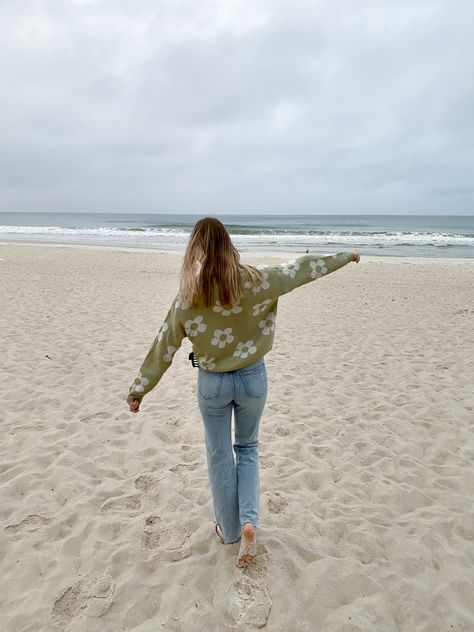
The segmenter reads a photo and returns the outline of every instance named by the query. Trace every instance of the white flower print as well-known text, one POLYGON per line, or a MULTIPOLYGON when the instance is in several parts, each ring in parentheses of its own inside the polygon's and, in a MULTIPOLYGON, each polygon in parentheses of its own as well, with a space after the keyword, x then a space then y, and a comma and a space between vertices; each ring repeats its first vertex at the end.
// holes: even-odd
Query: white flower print
POLYGON ((270 283, 268 280, 268 273, 266 272, 262 272, 263 276, 263 279, 260 285, 253 286, 251 282, 249 281, 248 281, 244 283, 244 287, 247 289, 252 289, 255 295, 257 293, 262 289, 267 289, 270 287, 270 283))
POLYGON ((178 296, 175 302, 175 308, 185 310, 189 308, 189 302, 188 304, 185 300, 184 302, 180 296, 178 296))
POLYGON ((233 356, 243 359, 247 358, 250 354, 254 354, 257 350, 257 348, 254 344, 254 340, 249 340, 244 343, 241 342, 237 343, 237 347, 235 353, 234 351, 233 356))
POLYGON ((201 367, 205 369, 210 370, 214 369, 215 367, 214 357, 210 358, 208 358, 205 356, 201 357, 203 358, 198 358, 198 361, 201 367))
POLYGON ((150 383, 148 378, 146 378, 140 371, 139 374, 132 385, 131 389, 129 389, 133 392, 137 392, 140 393, 144 392, 144 387, 148 385, 150 383))
POLYGON ((272 266, 269 264, 260 264, 255 267, 259 270, 264 270, 272 266))
POLYGON ((265 320, 261 320, 259 323, 259 326, 262 330, 262 334, 264 335, 268 335, 272 332, 274 331, 275 325, 275 314, 274 312, 270 312, 265 320))
POLYGON ((241 312, 243 308, 239 305, 240 301, 238 301, 232 306, 230 310, 225 308, 220 304, 219 299, 218 301, 217 299, 216 304, 213 308, 213 311, 219 313, 223 316, 228 316, 232 313, 236 314, 241 312))
POLYGON ((158 342, 162 341, 163 335, 169 328, 169 327, 168 323, 165 322, 160 328, 158 335, 158 342))
POLYGON ((298 271, 300 267, 300 266, 299 262, 298 264, 295 259, 293 259, 282 264, 283 267, 282 272, 285 274, 290 276, 290 278, 294 278, 296 276, 296 272, 298 271))
POLYGON ((323 259, 319 259, 316 261, 310 261, 310 265, 312 269, 311 273, 311 277, 314 279, 318 278, 326 274, 328 270, 323 259))
POLYGON ((163 356, 163 360, 167 362, 171 362, 174 355, 177 350, 174 346, 167 346, 167 353, 163 356))
POLYGON ((257 316, 263 312, 271 303, 271 299, 266 299, 266 300, 259 304, 255 304, 253 307, 253 316, 257 316))
POLYGON ((225 344, 229 344, 234 341, 234 336, 230 334, 232 334, 232 328, 229 327, 223 330, 218 329, 214 330, 213 337, 211 341, 211 344, 220 348, 224 348, 225 344))
POLYGON ((191 320, 187 320, 184 325, 185 330, 188 336, 196 337, 198 333, 206 332, 207 326, 203 321, 203 315, 198 315, 195 319, 191 320))

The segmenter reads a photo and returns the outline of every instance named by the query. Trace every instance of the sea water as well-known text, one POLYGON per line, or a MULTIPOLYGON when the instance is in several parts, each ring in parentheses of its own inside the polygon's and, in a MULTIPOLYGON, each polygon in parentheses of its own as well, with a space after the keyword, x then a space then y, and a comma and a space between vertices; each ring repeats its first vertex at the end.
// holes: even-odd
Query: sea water
MULTIPOLYGON (((468 215, 266 215, 239 215, 223 214, 218 216, 227 228, 237 248, 243 252, 283 251, 296 254, 334 252, 357 249, 361 254, 422 257, 461 257, 474 258, 474 215, 468 215)), ((192 228, 201 215, 180 214, 38 213, 3 212, 0 216, 0 240, 20 240, 151 248, 184 251, 192 228)))

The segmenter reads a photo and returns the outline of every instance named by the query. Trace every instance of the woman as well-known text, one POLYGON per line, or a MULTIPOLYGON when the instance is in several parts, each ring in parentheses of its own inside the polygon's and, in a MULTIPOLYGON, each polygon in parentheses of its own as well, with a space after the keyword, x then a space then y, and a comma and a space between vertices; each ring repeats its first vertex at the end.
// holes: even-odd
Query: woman
POLYGON ((360 261, 357 253, 347 252, 326 256, 305 255, 280 265, 254 267, 240 263, 240 256, 223 224, 217 218, 203 218, 196 223, 189 240, 181 268, 180 289, 126 397, 132 412, 138 412, 142 397, 153 389, 171 364, 174 355, 186 336, 192 342, 194 355, 198 363, 198 402, 204 425, 208 472, 216 520, 216 533, 224 545, 241 541, 236 566, 243 567, 255 558, 256 551, 256 529, 259 512, 259 479, 258 438, 259 424, 267 396, 267 378, 264 357, 273 344, 278 298, 297 287, 337 270, 351 261, 360 261), (232 411, 235 418, 235 438, 232 446, 231 427, 232 411))

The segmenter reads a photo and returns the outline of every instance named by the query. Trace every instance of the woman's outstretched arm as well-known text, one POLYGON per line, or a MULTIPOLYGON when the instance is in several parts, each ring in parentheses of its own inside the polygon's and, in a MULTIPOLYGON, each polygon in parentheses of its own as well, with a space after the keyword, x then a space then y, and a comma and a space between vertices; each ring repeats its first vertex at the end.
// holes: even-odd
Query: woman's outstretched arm
POLYGON ((177 312, 175 299, 170 309, 140 368, 137 376, 130 387, 127 399, 127 403, 134 408, 133 412, 137 412, 142 398, 156 386, 163 375, 171 364, 174 355, 181 345, 183 339, 186 335, 183 325, 180 321, 177 312))
POLYGON ((358 262, 360 258, 359 254, 355 252, 342 252, 332 255, 304 255, 276 266, 259 266, 265 277, 265 282, 260 286, 263 291, 261 296, 276 297, 287 293, 298 287, 327 275, 341 268, 352 261, 358 262))

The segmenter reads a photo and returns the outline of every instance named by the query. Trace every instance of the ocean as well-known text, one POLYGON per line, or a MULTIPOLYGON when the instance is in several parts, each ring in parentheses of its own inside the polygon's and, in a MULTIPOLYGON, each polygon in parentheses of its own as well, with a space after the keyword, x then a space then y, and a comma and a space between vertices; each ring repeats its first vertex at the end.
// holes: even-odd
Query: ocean
MULTIPOLYGON (((356 249, 363 255, 426 257, 453 257, 474 258, 474 216, 402 215, 222 215, 218 216, 228 229, 237 248, 242 252, 282 251, 295 254, 333 252, 356 249)), ((104 245, 178 250, 183 252, 193 226, 202 215, 177 214, 46 213, 0 212, 0 241, 12 240, 104 245)))

